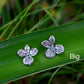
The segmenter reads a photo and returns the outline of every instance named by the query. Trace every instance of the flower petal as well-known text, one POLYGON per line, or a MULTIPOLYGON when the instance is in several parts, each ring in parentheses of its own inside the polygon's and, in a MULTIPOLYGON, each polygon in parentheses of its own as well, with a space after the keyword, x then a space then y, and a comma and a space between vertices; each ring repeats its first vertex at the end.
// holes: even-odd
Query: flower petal
POLYGON ((47 49, 46 53, 45 51, 46 57, 51 58, 53 58, 55 55, 55 50, 47 49))
POLYGON ((34 60, 31 56, 27 57, 29 56, 25 57, 23 60, 23 63, 26 65, 31 65, 34 61, 34 60))
POLYGON ((55 42, 55 37, 53 35, 49 37, 49 42, 52 44, 56 43, 55 42))
POLYGON ((30 55, 33 56, 34 56, 38 53, 38 49, 34 48, 33 47, 30 51, 30 55))
POLYGON ((21 50, 18 50, 17 54, 21 57, 24 57, 25 55, 25 51, 23 49, 19 49, 21 50))
POLYGON ((29 52, 30 49, 29 45, 26 45, 25 47, 25 51, 28 52, 29 52))
POLYGON ((64 48, 63 45, 55 45, 56 53, 56 54, 60 54, 64 52, 64 48))
POLYGON ((42 42, 41 41, 41 45, 42 45, 46 48, 50 48, 51 45, 49 41, 45 40, 42 42))

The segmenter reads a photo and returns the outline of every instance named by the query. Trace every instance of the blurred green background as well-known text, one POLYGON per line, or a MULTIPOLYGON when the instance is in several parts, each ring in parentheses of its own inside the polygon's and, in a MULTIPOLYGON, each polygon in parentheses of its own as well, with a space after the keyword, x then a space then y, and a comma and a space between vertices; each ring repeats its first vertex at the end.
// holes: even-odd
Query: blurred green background
MULTIPOLYGON (((16 26, 18 21, 23 17, 23 15, 27 9, 26 9, 32 2, 32 0, 3 0, 1 12, 0 19, 0 41, 1 41, 17 36, 34 31, 35 31, 46 28, 54 26, 58 26, 63 24, 75 22, 79 21, 83 21, 84 19, 84 0, 41 0, 32 6, 28 13, 26 14, 20 23, 16 26)), ((77 63, 71 64, 64 67, 58 71, 52 81, 52 84, 84 84, 84 66, 83 62, 79 62, 77 63)), ((53 69, 51 70, 34 75, 9 83, 7 84, 47 84, 51 76, 54 72, 57 69, 53 69)), ((1 0, 0 2, 1 4, 1 0)))

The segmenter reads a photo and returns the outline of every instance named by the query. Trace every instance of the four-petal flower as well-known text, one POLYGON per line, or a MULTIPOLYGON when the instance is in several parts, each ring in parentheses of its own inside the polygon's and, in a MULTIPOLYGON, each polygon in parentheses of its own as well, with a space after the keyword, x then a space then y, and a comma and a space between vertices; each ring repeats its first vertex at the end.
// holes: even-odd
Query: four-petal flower
POLYGON ((42 42, 41 41, 41 45, 42 45, 46 48, 48 48, 45 53, 46 55, 46 57, 51 58, 53 58, 56 54, 60 54, 64 52, 64 48, 62 44, 61 46, 60 44, 54 46, 55 42, 55 37, 53 35, 49 37, 49 41, 45 40, 42 42))
POLYGON ((29 45, 26 45, 24 49, 22 49, 18 50, 17 54, 21 57, 24 57, 23 62, 25 65, 31 65, 34 61, 33 57, 31 56, 35 56, 38 52, 38 49, 34 48, 31 49, 31 51, 29 45))

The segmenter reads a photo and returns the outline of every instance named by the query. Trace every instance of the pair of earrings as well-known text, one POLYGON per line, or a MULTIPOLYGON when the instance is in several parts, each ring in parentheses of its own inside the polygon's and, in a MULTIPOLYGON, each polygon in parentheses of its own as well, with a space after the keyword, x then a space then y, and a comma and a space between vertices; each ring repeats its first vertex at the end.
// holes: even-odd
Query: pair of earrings
MULTIPOLYGON (((64 52, 64 48, 62 44, 61 46, 60 44, 54 46, 55 42, 55 37, 53 35, 49 37, 49 41, 47 40, 42 41, 41 44, 43 46, 46 48, 48 48, 45 52, 46 57, 49 58, 53 58, 56 54, 60 54, 64 52)), ((31 50, 29 45, 27 45, 23 48, 25 49, 22 49, 18 50, 17 54, 21 57, 24 57, 23 62, 25 65, 31 65, 34 61, 33 57, 31 56, 35 56, 38 52, 38 49, 36 48, 32 48, 31 50)))

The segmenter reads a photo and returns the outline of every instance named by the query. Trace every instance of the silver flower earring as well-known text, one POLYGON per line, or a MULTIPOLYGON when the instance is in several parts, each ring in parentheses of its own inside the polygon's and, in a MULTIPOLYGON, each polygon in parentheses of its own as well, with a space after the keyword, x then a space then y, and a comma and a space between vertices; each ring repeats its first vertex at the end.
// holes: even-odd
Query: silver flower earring
POLYGON ((31 56, 35 56, 38 52, 38 49, 34 48, 31 49, 31 51, 29 45, 26 45, 24 49, 22 49, 18 50, 17 54, 21 57, 24 57, 23 62, 25 65, 31 65, 34 61, 33 57, 31 56))
POLYGON ((55 37, 53 35, 49 37, 49 41, 45 40, 42 42, 41 41, 41 45, 42 45, 46 48, 48 48, 45 52, 46 57, 51 58, 53 58, 56 54, 60 54, 64 52, 64 48, 62 44, 61 46, 60 44, 54 46, 55 42, 55 37))

